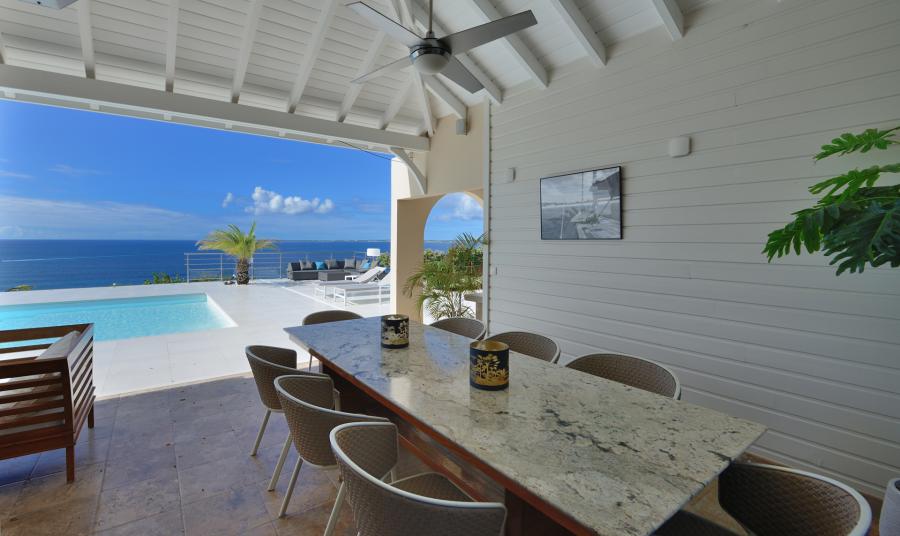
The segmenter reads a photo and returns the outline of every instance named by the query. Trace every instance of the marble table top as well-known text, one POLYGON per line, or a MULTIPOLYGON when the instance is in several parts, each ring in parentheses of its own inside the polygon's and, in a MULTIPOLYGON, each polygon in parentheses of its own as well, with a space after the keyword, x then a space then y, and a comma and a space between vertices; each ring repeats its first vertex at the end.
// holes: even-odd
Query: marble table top
POLYGON ((649 535, 721 472, 763 433, 764 426, 687 403, 673 400, 519 354, 510 354, 510 387, 503 391, 481 391, 468 384, 468 338, 411 321, 409 349, 388 350, 380 348, 380 317, 358 320, 285 328, 293 342, 322 357, 507 478, 520 484, 597 535, 649 535))

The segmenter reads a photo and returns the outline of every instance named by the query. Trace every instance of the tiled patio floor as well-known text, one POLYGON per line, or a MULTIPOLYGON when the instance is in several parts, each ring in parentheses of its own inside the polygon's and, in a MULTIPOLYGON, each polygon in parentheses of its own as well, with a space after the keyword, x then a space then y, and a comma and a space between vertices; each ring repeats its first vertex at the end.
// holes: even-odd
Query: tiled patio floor
MULTIPOLYGON (((95 429, 85 429, 77 447, 76 481, 70 485, 65 482, 63 450, 0 461, 0 533, 4 536, 153 535, 322 535, 336 492, 335 475, 304 465, 286 519, 277 519, 277 513, 296 455, 294 451, 286 464, 277 492, 266 492, 267 483, 288 430, 282 417, 273 415, 258 457, 248 457, 263 412, 251 378, 233 378, 97 402, 95 429)), ((346 507, 337 534, 352 534, 352 516, 346 507)))
MULTIPOLYGON (((66 484, 63 450, 0 461, 0 533, 4 536, 28 536, 133 535, 138 536, 322 535, 336 492, 336 473, 303 466, 287 517, 278 519, 276 514, 297 454, 292 450, 275 493, 265 491, 287 431, 283 417, 273 414, 257 458, 248 455, 263 414, 253 379, 243 376, 98 401, 96 407, 96 427, 92 430, 85 428, 76 448, 76 482, 66 484)), ((690 508, 727 523, 725 516, 716 507, 714 494, 704 493, 690 508)), ((421 463, 406 453, 397 474, 403 476, 426 470, 421 463)), ((336 535, 354 535, 350 510, 345 504, 336 535)))

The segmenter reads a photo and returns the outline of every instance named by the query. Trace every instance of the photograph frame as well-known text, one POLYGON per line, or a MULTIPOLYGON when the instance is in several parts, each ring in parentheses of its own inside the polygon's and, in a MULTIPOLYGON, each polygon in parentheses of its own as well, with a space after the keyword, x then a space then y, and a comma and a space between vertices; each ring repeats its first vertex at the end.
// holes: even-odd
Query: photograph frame
MULTIPOLYGON (((601 167, 594 167, 541 177, 539 183, 540 239, 551 241, 599 241, 624 240, 623 212, 622 205, 623 201, 622 188, 622 165, 610 165, 601 167), (613 195, 609 195, 609 207, 615 200, 617 204, 617 226, 613 227, 617 236, 562 236, 556 237, 547 232, 547 223, 550 218, 545 214, 544 195, 544 189, 545 181, 560 180, 570 176, 574 182, 579 175, 583 182, 583 173, 609 172, 608 176, 615 176, 615 184, 618 190, 618 200, 613 195)), ((561 236, 563 230, 561 221, 559 228, 561 236)), ((596 206, 597 201, 592 199, 592 204, 596 206)), ((586 203, 583 198, 581 204, 586 203)))

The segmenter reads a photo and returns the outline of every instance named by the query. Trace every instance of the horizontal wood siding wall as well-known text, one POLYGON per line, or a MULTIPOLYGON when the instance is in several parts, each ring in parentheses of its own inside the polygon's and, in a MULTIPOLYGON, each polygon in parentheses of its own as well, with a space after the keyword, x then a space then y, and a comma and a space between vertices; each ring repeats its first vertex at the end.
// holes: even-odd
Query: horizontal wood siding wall
POLYGON ((760 252, 767 233, 786 222, 790 213, 811 203, 807 188, 817 180, 859 165, 900 160, 900 152, 826 160, 814 165, 811 158, 821 144, 843 131, 900 124, 900 3, 895 0, 723 0, 686 15, 686 38, 673 43, 661 27, 611 48, 609 65, 596 69, 582 61, 556 72, 548 90, 514 89, 492 113, 490 301, 491 332, 519 328, 545 333, 560 342, 566 359, 600 350, 645 356, 672 366, 684 384, 686 400, 760 422, 771 428, 754 448, 760 455, 834 476, 867 492, 880 494, 887 480, 900 473, 900 270, 881 269, 836 277, 823 256, 792 256, 768 265, 760 252), (541 241, 539 237, 539 177, 610 165, 623 165, 624 241, 541 241), (694 152, 684 159, 667 157, 667 139, 690 134, 694 152), (517 169, 514 182, 507 181, 509 167, 517 169))

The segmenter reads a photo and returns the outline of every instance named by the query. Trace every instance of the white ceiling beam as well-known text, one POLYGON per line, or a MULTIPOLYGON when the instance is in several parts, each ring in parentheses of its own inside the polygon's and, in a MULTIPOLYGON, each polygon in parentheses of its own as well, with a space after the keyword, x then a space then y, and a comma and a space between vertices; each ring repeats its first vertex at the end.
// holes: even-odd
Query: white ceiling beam
POLYGON ((433 136, 434 132, 434 118, 430 103, 426 92, 422 75, 417 70, 413 69, 412 77, 419 107, 423 117, 423 129, 429 136, 433 136))
POLYGON ((410 70, 410 74, 407 81, 391 102, 382 117, 379 125, 379 129, 386 129, 393 120, 405 102, 414 83, 412 70, 410 70))
POLYGON ((238 103, 246 74, 260 15, 263 5, 263 0, 251 0, 251 4, 243 30, 240 47, 236 63, 233 79, 231 95, 231 102, 238 103))
POLYGON ((168 113, 174 119, 180 118, 224 125, 231 124, 237 131, 244 127, 270 132, 274 136, 278 131, 320 139, 329 138, 362 144, 372 144, 382 147, 398 147, 415 151, 428 151, 430 143, 428 138, 315 118, 273 110, 105 81, 0 64, 0 92, 11 91, 21 99, 31 95, 38 101, 52 100, 62 106, 71 105, 99 104, 104 110, 118 109, 137 112, 157 114, 161 117, 168 113))
POLYGON ((594 65, 598 67, 605 65, 606 61, 606 53, 605 46, 599 38, 586 18, 573 0, 551 0, 551 4, 555 7, 560 16, 564 22, 594 65))
POLYGON ((76 4, 79 33, 85 72, 85 76, 92 79, 96 77, 95 70, 95 60, 91 16, 92 0, 82 0, 76 4))
POLYGON ((298 105, 309 79, 312 70, 322 46, 328 29, 335 13, 338 4, 338 0, 324 0, 322 9, 303 56, 301 66, 292 88, 287 105, 287 111, 293 114, 298 105))
POLYGON ((405 163, 416 179, 420 191, 420 195, 425 195, 427 188, 427 177, 420 169, 409 154, 404 149, 396 147, 391 147, 391 152, 401 159, 405 163))
MULTIPOLYGON (((504 40, 512 51, 514 56, 521 66, 527 71, 531 78, 543 88, 547 88, 549 84, 549 77, 547 72, 521 38, 514 34, 504 37, 504 40)), ((470 0, 475 7, 482 13, 484 17, 490 21, 499 19, 503 17, 492 4, 491 0, 470 0)))
POLYGON ((455 95, 452 92, 441 80, 434 76, 425 76, 423 79, 428 89, 438 98, 448 105, 452 110, 454 115, 459 119, 466 119, 467 115, 467 105, 455 95))
MULTIPOLYGON (((476 64, 468 54, 464 53, 456 56, 463 65, 484 87, 486 92, 494 102, 498 104, 502 103, 502 92, 499 87, 495 84, 489 75, 476 64)), ((427 28, 428 14, 425 8, 421 6, 418 1, 414 0, 410 3, 413 18, 423 29, 427 28)), ((440 24, 436 20, 432 20, 432 26, 437 35, 444 36, 450 33, 440 24)))
MULTIPOLYGON (((375 68, 375 63, 380 56, 383 48, 386 42, 387 36, 384 32, 378 31, 354 77, 355 78, 361 77, 375 68)), ((344 97, 338 112, 337 121, 343 122, 352 108, 363 87, 363 83, 350 83, 347 92, 344 97)))
POLYGON ((4 64, 8 62, 7 52, 6 50, 2 33, 0 33, 0 64, 4 64))
POLYGON ((177 44, 178 22, 180 7, 180 0, 170 0, 168 15, 166 26, 166 36, 165 77, 165 90, 173 93, 174 89, 175 69, 177 44))
MULTIPOLYGON (((434 119, 431 107, 425 87, 422 75, 414 68, 412 70, 412 83, 423 118, 423 126, 424 130, 429 136, 433 136, 434 132, 434 119)), ((403 25, 410 29, 413 25, 413 21, 409 5, 408 0, 391 0, 390 5, 393 9, 395 18, 399 19, 403 25)))
POLYGON ((684 34, 684 29, 683 14, 675 0, 653 0, 653 3, 663 23, 670 35, 673 41, 682 38, 684 34))

